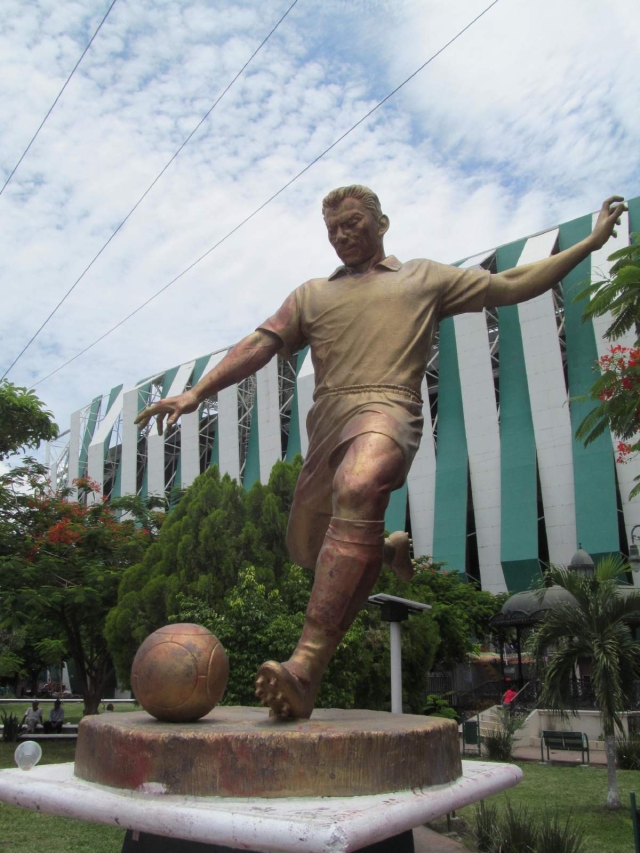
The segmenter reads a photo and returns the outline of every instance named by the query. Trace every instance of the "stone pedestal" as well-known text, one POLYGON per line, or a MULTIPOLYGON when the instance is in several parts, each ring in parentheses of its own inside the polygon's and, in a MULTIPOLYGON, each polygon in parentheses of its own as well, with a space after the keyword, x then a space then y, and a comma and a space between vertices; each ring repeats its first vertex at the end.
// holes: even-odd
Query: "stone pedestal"
POLYGON ((310 720, 282 721, 261 708, 219 707, 196 723, 163 723, 143 712, 110 714, 84 718, 80 724, 75 765, 76 776, 89 782, 135 791, 193 796, 284 798, 295 797, 350 797, 406 790, 421 790, 455 781, 461 774, 457 726, 452 721, 430 717, 355 710, 316 710, 310 720))
POLYGON ((106 824, 168 839, 263 853, 349 853, 400 835, 419 825, 514 786, 523 776, 517 766, 473 761, 462 761, 463 775, 453 782, 430 789, 354 797, 264 798, 194 797, 145 793, 109 788, 79 779, 74 775, 73 764, 39 766, 27 772, 16 769, 0 771, 0 800, 10 804, 53 814, 106 824))

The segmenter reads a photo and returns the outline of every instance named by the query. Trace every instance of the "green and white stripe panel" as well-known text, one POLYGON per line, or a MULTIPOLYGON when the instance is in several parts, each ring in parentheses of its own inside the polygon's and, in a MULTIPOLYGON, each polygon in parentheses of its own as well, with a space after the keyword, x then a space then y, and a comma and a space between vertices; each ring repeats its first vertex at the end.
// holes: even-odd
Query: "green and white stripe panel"
POLYGON ((307 416, 313 404, 313 395, 315 380, 314 370, 310 350, 307 351, 297 375, 296 388, 296 395, 298 411, 300 450, 301 454, 305 456, 308 449, 308 438, 306 428, 306 424, 307 416))
MULTIPOLYGON (((495 593, 507 591, 500 559, 500 436, 488 331, 484 313, 457 315, 454 320, 460 384, 470 479, 473 498, 479 566, 484 588, 495 593)), ((479 267, 491 260, 495 254, 493 250, 459 264, 463 268, 479 267)))
POLYGON ((424 430, 422 440, 407 479, 410 517, 414 549, 415 554, 433 554, 435 492, 436 472, 436 455, 427 381, 424 378, 421 388, 421 394, 423 401, 424 430))
MULTIPOLYGON (((165 491, 165 452, 166 430, 160 435, 154 430, 150 431, 147 441, 147 488, 149 494, 162 495, 165 491)), ((163 398, 177 396, 184 391, 190 379, 196 361, 191 361, 180 366, 176 372, 174 377, 168 381, 165 379, 162 396, 163 398)))
POLYGON ((240 481, 240 458, 238 416, 238 386, 234 384, 218 393, 218 425, 219 447, 219 466, 221 474, 227 474, 233 479, 240 481))
MULTIPOLYGON (((113 391, 107 404, 107 409, 106 413, 95 430, 88 451, 88 476, 99 483, 102 489, 104 482, 104 463, 113 429, 121 415, 124 395, 121 385, 114 398, 113 391)), ((95 494, 92 499, 100 499, 95 494)))
MULTIPOLYGON (((568 562, 577 549, 574 496, 574 485, 572 451, 572 434, 568 402, 553 294, 549 291, 536 298, 520 304, 518 308, 539 472, 550 561, 563 564, 568 562)), ((517 265, 522 266, 550 256, 556 245, 559 232, 555 229, 527 240, 517 265)))
POLYGON ((278 367, 278 359, 274 358, 256 374, 257 386, 258 443, 259 451, 259 463, 260 481, 264 483, 268 481, 273 465, 281 459, 282 452, 278 367))
MULTIPOLYGON (((427 379, 423 383, 425 434, 404 489, 393 494, 386 525, 403 526, 407 504, 416 553, 446 561, 460 573, 469 570, 471 536, 476 538, 482 587, 497 592, 527 588, 539 574, 546 536, 550 561, 567 563, 580 543, 595 556, 619 551, 617 489, 628 542, 632 525, 640 523, 640 501, 627 500, 635 476, 640 475, 640 462, 616 464, 610 435, 586 448, 573 437, 590 404, 569 399, 586 392, 593 380, 594 361, 610 347, 602 336, 610 319, 582 324, 582 304, 575 304, 572 298, 586 279, 600 279, 609 272, 608 254, 628 243, 630 231, 640 230, 640 199, 631 200, 617 238, 584 262, 564 280, 564 314, 550 292, 519 306, 498 309, 499 408, 494 386, 495 367, 485 314, 463 315, 441 323, 437 387, 438 424, 434 441, 427 379), (564 315, 566 353, 562 351, 559 326, 564 315), (538 506, 537 480, 540 481, 541 505, 538 506)), ((69 480, 85 473, 104 484, 107 464, 118 466, 114 493, 134 493, 142 474, 142 493, 161 492, 167 487, 166 453, 171 453, 170 443, 152 432, 141 444, 133 419, 159 387, 164 397, 179 393, 216 365, 227 351, 208 355, 137 383, 133 389, 118 388, 72 415, 70 427, 69 480), (113 442, 121 441, 120 455, 113 442)), ((210 421, 211 462, 238 480, 245 446, 245 486, 259 478, 266 481, 274 463, 282 457, 282 433, 291 417, 286 459, 309 448, 305 425, 313 401, 314 373, 309 351, 298 354, 296 384, 290 413, 281 412, 280 387, 285 388, 276 358, 256 375, 256 397, 243 398, 235 385, 218 393, 217 422, 210 421), (251 428, 242 434, 238 418, 250 407, 251 428)), ((461 265, 493 267, 498 272, 547 257, 558 247, 562 251, 588 234, 595 221, 595 214, 465 260, 461 265)), ((181 419, 180 454, 175 485, 189 486, 201 471, 203 408, 181 419)), ((215 408, 205 412, 215 420, 215 408)))

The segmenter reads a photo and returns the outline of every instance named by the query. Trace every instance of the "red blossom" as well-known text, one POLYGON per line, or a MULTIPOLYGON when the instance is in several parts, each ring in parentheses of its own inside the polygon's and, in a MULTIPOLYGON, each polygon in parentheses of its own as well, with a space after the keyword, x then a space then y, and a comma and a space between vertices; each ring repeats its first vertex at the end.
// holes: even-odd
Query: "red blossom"
POLYGON ((88 477, 78 477, 73 480, 73 485, 82 490, 93 492, 102 492, 102 486, 96 481, 88 477))
POLYGON ((51 544, 67 545, 74 544, 79 540, 82 534, 81 531, 72 528, 70 519, 64 519, 49 528, 46 535, 48 540, 51 544))

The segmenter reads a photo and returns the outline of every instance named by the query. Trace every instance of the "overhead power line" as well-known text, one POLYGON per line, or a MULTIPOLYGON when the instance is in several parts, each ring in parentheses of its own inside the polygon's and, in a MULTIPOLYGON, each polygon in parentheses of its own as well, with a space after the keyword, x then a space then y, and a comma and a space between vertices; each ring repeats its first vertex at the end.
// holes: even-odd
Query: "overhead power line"
POLYGON ((197 265, 272 202, 356 129, 360 125, 365 121, 468 30, 500 1, 494 0, 489 5, 402 82, 397 86, 320 154, 251 213, 199 257, 155 293, 106 332, 70 359, 45 376, 37 380, 31 387, 35 387, 50 378, 86 353, 138 313, 197 265))
POLYGON ((43 119, 18 161, 10 173, 0 191, 1 196, 27 154, 62 95, 98 34, 113 8, 118 0, 112 0, 110 5, 101 21, 72 70, 64 84, 43 119))
MULTIPOLYGON (((62 305, 116 236, 188 143, 260 51, 299 1, 294 0, 282 16, 266 36, 197 124, 182 143, 152 182, 88 264, 59 301, 17 356, 5 371, 2 377, 4 379, 24 354, 57 312, 62 305)), ((112 6, 117 1, 113 0, 112 6)))

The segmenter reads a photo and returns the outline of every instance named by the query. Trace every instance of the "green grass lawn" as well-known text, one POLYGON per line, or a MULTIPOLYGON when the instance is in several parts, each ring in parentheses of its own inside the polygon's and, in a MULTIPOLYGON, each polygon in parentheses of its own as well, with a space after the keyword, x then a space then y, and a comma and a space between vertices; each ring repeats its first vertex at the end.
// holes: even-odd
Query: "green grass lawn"
MULTIPOLYGON (((604 807, 607 787, 606 768, 598 766, 583 767, 578 766, 543 765, 535 763, 520 763, 525 778, 518 786, 490 800, 504 805, 508 800, 515 806, 528 806, 530 810, 540 813, 557 809, 563 819, 569 816, 585 831, 585 848, 588 853, 633 853, 634 848, 633 833, 629 807, 629 791, 640 792, 640 771, 618 771, 618 779, 623 809, 613 813, 604 807)), ((470 827, 474 822, 474 807, 469 807, 458 813, 470 827)))
MULTIPOLYGON (((577 824, 585 829, 587 853, 633 853, 633 833, 628 805, 630 790, 640 791, 640 771, 618 771, 618 777, 624 808, 618 812, 609 812, 604 806, 606 791, 606 767, 555 766, 521 763, 525 778, 517 787, 491 800, 503 804, 509 799, 513 805, 526 805, 537 813, 558 808, 562 817, 571 815, 577 824)), ((0 851, 19 853, 120 853, 124 834, 121 830, 75 820, 55 817, 0 804, 0 851)), ((73 761, 75 743, 55 742, 43 743, 43 764, 73 761)), ((0 768, 14 767, 13 755, 16 745, 0 742, 0 768)), ((473 825, 474 807, 469 807, 458 813, 469 826, 473 825)))

